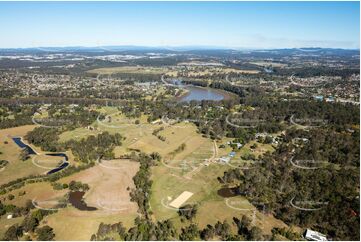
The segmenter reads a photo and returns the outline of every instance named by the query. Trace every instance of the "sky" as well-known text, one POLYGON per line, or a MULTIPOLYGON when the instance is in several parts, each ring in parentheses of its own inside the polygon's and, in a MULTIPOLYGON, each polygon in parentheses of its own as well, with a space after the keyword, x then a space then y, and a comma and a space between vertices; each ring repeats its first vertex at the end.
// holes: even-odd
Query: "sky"
POLYGON ((360 48, 360 7, 359 2, 0 2, 0 48, 50 47, 71 46, 99 46, 122 45, 155 46, 206 46, 232 48, 292 48, 309 47, 360 48))

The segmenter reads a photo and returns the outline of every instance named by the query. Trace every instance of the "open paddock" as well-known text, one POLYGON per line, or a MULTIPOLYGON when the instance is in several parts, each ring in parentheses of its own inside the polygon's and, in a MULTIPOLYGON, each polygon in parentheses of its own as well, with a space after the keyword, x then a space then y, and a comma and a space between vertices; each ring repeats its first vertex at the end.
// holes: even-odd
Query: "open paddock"
POLYGON ((104 75, 114 74, 118 73, 137 74, 162 74, 166 72, 168 70, 165 68, 152 67, 132 66, 123 66, 119 67, 99 68, 97 69, 89 70, 88 73, 94 73, 104 75))
MULTIPOLYGON (((22 161, 19 156, 22 149, 13 141, 11 137, 22 137, 26 135, 26 133, 32 130, 37 126, 33 125, 24 125, 26 126, 14 127, 16 128, 2 129, 0 131, 0 151, 2 152, 0 155, 0 160, 7 160, 9 163, 5 167, 0 170, 0 185, 22 177, 25 177, 31 175, 37 175, 42 174, 46 171, 44 169, 36 166, 32 163, 32 158, 22 161)), ((39 151, 41 149, 35 148, 32 146, 35 150, 39 151)))

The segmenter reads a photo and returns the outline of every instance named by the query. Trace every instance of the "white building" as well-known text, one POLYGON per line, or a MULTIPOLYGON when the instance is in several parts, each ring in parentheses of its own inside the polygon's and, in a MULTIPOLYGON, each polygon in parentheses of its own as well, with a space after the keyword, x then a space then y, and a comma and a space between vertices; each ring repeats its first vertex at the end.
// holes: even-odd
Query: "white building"
POLYGON ((230 162, 231 157, 221 157, 220 159, 219 157, 219 162, 226 163, 226 164, 230 162))
POLYGON ((309 240, 310 241, 328 241, 326 235, 319 233, 319 232, 308 229, 306 229, 305 235, 305 239, 309 240))

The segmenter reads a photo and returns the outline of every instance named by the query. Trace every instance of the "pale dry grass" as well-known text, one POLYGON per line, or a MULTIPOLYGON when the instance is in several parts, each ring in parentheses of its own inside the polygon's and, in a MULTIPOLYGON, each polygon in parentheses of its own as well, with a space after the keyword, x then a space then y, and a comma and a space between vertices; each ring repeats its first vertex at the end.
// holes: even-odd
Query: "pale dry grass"
POLYGON ((58 182, 67 183, 74 181, 80 181, 89 185, 91 189, 85 194, 84 199, 88 206, 92 206, 97 207, 99 211, 108 214, 137 214, 137 204, 130 201, 129 189, 134 188, 134 184, 132 179, 138 170, 139 168, 139 163, 127 160, 114 160, 110 161, 103 161, 99 164, 95 166, 68 177, 62 179, 58 182))
MULTIPOLYGON (((0 170, 0 184, 3 184, 13 180, 31 175, 36 175, 44 173, 45 171, 44 169, 37 167, 32 163, 31 158, 25 161, 20 160, 19 155, 22 149, 13 141, 11 137, 23 137, 28 132, 32 130, 37 126, 33 125, 26 125, 18 127, 0 130, 0 151, 2 152, 0 155, 0 159, 9 161, 8 165, 4 168, 0 170)), ((40 149, 33 146, 31 147, 36 151, 40 151, 40 149)))
POLYGON ((123 66, 121 67, 116 67, 100 68, 87 71, 90 73, 103 74, 127 73, 132 74, 162 74, 166 72, 168 70, 165 68, 151 67, 131 66, 123 66))

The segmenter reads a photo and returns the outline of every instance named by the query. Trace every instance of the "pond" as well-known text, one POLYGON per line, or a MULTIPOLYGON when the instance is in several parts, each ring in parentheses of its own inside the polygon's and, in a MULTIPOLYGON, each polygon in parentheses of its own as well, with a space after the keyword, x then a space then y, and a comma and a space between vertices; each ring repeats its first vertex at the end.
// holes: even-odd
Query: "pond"
POLYGON ((15 143, 22 149, 26 148, 28 151, 29 155, 32 155, 37 154, 31 147, 24 143, 23 142, 21 137, 14 137, 12 138, 15 143))
POLYGON ((90 207, 83 201, 83 197, 85 193, 86 192, 78 191, 74 191, 69 193, 69 201, 71 204, 71 205, 80 210, 85 211, 93 211, 98 209, 94 207, 90 207))
POLYGON ((70 164, 66 161, 68 161, 68 156, 66 154, 62 153, 47 153, 46 155, 52 156, 56 156, 63 157, 65 161, 65 162, 60 165, 60 166, 53 169, 46 173, 48 174, 52 174, 61 170, 67 167, 70 164))
MULTIPOLYGON (((59 156, 64 158, 65 162, 63 162, 60 166, 53 169, 47 172, 47 174, 52 174, 61 170, 65 168, 69 165, 68 160, 68 156, 64 153, 46 153, 46 155, 53 156, 59 156)), ((37 153, 28 145, 23 142, 21 137, 12 137, 13 141, 21 148, 24 149, 24 148, 28 150, 29 155, 37 155, 37 153)))
POLYGON ((224 198, 234 197, 240 194, 237 193, 237 187, 231 188, 225 187, 220 189, 217 192, 218 195, 224 198))
POLYGON ((61 170, 67 167, 69 164, 68 162, 64 162, 66 163, 62 163, 60 166, 53 169, 47 172, 47 174, 52 174, 61 170))

